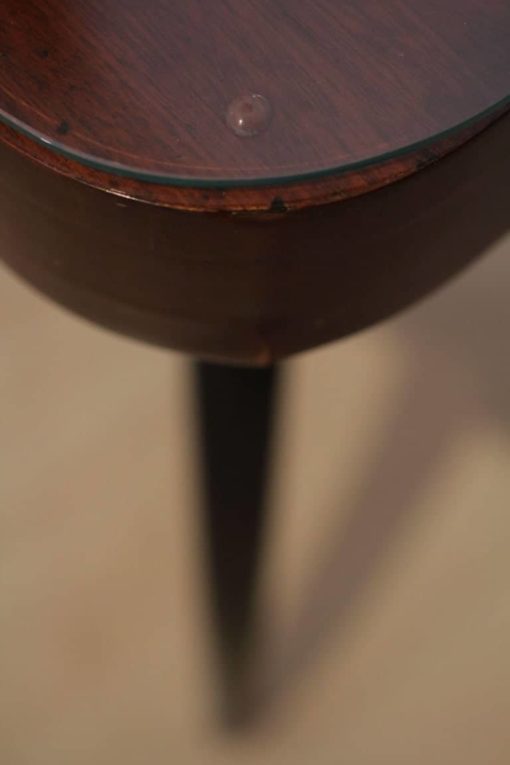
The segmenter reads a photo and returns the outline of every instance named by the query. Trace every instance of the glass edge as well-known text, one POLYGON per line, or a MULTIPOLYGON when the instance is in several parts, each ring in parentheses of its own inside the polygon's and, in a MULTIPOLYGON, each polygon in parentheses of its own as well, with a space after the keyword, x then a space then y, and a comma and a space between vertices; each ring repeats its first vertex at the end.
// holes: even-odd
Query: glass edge
POLYGON ((160 185, 204 189, 233 189, 281 186, 293 183, 314 181, 359 170, 410 154, 417 150, 426 148, 431 145, 471 126, 496 112, 501 111, 510 106, 510 94, 475 115, 440 132, 390 151, 364 159, 334 167, 294 174, 273 176, 265 178, 250 178, 204 179, 179 176, 173 176, 149 172, 125 165, 100 159, 84 152, 72 150, 57 141, 52 140, 25 125, 22 121, 5 113, 0 108, 0 122, 36 142, 54 153, 78 162, 97 171, 137 181, 160 185))

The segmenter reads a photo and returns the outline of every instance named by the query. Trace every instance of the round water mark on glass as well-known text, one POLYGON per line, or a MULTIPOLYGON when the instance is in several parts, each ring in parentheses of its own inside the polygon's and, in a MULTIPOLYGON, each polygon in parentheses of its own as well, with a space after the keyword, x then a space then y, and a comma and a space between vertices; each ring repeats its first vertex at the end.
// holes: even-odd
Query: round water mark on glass
POLYGON ((271 120, 272 114, 272 109, 270 103, 263 95, 257 94, 245 94, 232 101, 227 109, 226 122, 236 135, 243 137, 253 137, 258 135, 266 130, 271 120))

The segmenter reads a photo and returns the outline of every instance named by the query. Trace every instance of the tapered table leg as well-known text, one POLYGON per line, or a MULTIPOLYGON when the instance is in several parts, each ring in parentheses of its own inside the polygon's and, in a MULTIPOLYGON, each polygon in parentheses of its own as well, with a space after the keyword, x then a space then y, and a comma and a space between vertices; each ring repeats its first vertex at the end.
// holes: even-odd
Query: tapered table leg
POLYGON ((275 394, 276 372, 274 368, 254 369, 199 363, 195 369, 197 385, 199 422, 203 473, 203 506, 209 562, 211 593, 224 690, 225 712, 231 723, 240 720, 245 713, 247 672, 254 634, 256 585, 264 522, 266 480, 268 469, 275 394))

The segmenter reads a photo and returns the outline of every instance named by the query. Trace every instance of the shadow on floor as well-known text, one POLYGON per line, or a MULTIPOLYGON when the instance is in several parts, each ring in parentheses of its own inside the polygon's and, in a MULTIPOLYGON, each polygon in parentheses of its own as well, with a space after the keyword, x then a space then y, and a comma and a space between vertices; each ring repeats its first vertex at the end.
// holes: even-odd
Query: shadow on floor
POLYGON ((353 611, 362 601, 367 588, 377 575, 383 562, 392 554, 392 546, 419 506, 419 499, 434 471, 439 469, 448 451, 467 428, 475 427, 480 420, 490 420, 498 428, 510 426, 510 357, 501 344, 502 328, 510 326, 510 267, 507 249, 503 247, 457 283, 394 323, 394 329, 401 338, 406 359, 406 369, 396 409, 384 428, 365 473, 366 478, 346 521, 343 513, 338 524, 327 530, 324 544, 289 634, 279 637, 277 645, 266 645, 260 653, 261 661, 254 661, 253 680, 243 721, 248 725, 262 721, 306 673, 327 637, 333 632, 340 637, 348 631, 353 611))

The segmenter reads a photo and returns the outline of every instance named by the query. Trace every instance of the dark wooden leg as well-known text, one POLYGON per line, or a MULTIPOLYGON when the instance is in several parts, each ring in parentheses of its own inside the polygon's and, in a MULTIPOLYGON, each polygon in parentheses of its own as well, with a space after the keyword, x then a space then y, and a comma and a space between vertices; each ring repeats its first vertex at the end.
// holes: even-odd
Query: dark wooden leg
POLYGON ((266 478, 269 462, 270 444, 276 377, 275 368, 254 369, 199 363, 196 368, 204 490, 203 507, 209 558, 212 601, 224 686, 226 716, 231 723, 240 722, 245 715, 247 672, 255 627, 255 594, 264 520, 266 478))

